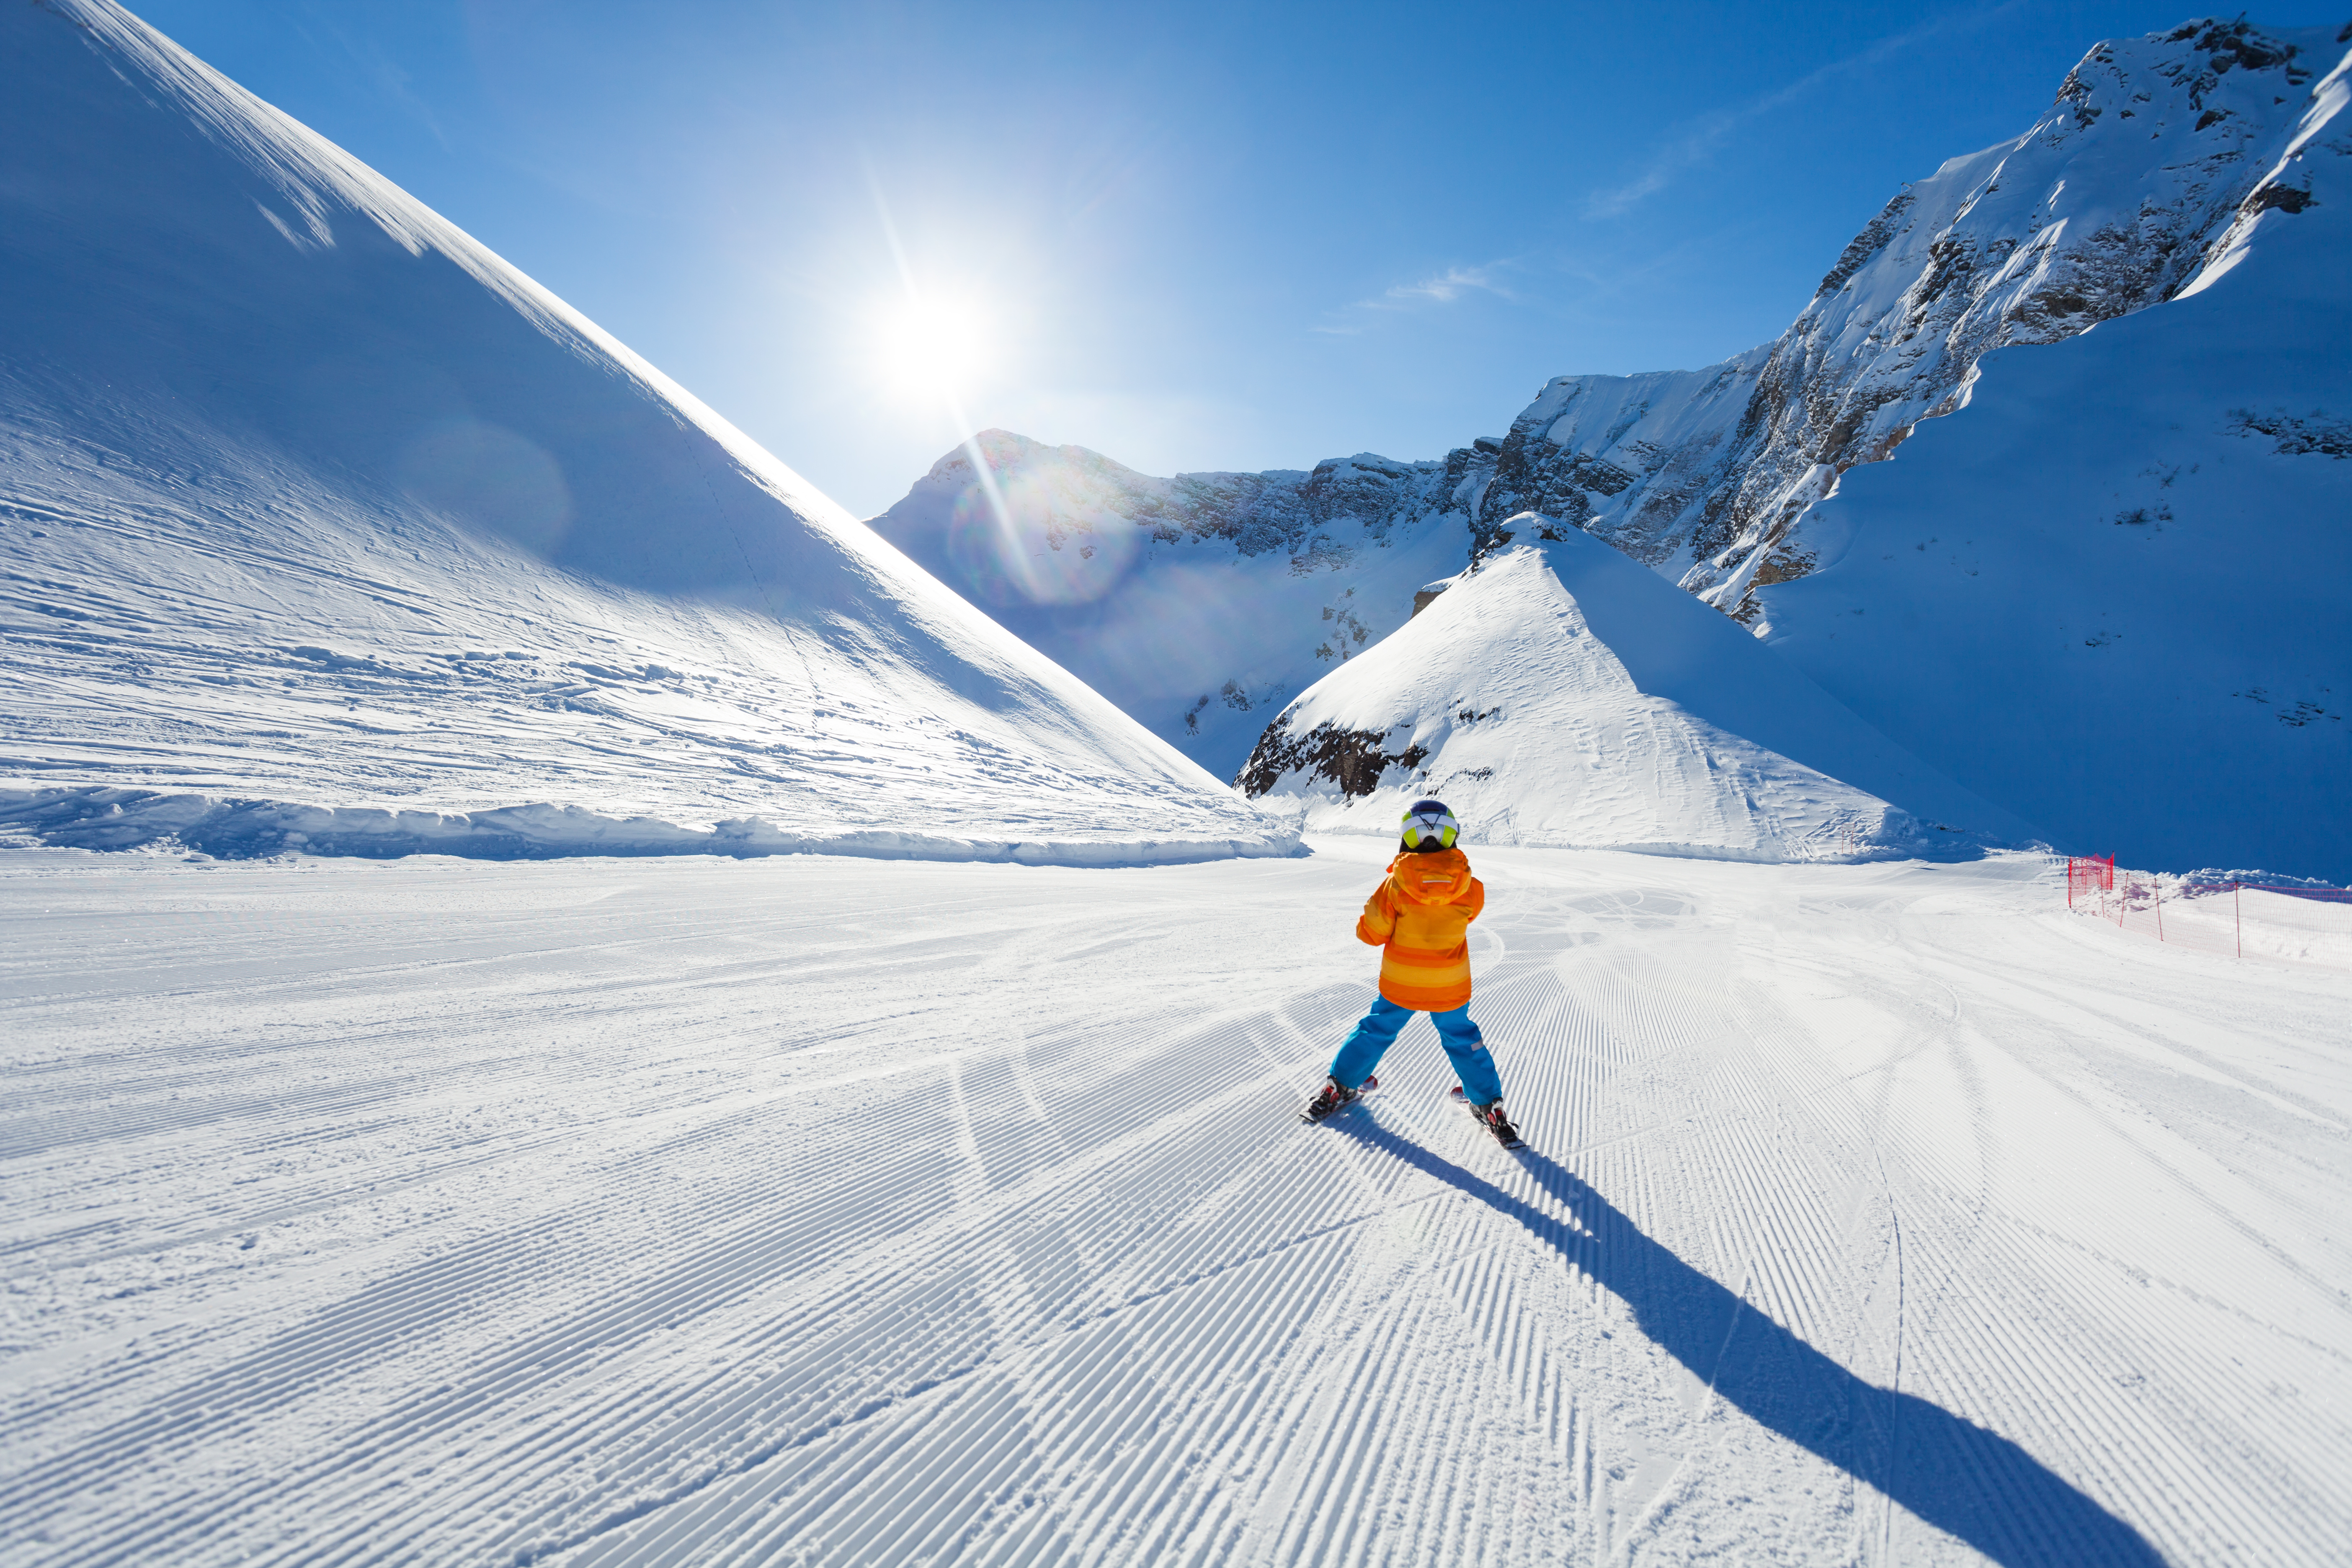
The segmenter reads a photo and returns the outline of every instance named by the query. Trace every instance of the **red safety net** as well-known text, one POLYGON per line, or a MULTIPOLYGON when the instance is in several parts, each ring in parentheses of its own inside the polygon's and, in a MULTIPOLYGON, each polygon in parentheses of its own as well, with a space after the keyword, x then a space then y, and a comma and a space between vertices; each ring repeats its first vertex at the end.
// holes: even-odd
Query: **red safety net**
POLYGON ((2115 858, 2111 855, 2106 857, 2070 857, 2067 865, 2068 905, 2073 910, 2087 895, 2113 891, 2115 877, 2115 858))
POLYGON ((2234 957, 2256 957, 2352 969, 2352 889, 2322 886, 2266 884, 2227 879, 2201 879, 2116 870, 2112 858, 2081 857, 2068 859, 2069 909, 2162 943, 2234 957))

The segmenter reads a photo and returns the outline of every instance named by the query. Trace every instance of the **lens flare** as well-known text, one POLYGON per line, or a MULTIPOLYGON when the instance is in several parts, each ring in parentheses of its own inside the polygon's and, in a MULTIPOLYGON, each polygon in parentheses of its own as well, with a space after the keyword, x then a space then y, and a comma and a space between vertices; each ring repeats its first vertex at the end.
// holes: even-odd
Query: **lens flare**
POLYGON ((958 500, 950 521, 948 553, 967 587, 982 604, 1001 607, 1019 605, 1071 605, 1100 599, 1119 584, 1136 557, 1142 530, 1124 517, 1094 515, 1067 507, 1045 482, 1033 476, 1001 477, 993 473, 992 455, 974 441, 966 445, 979 468, 976 485, 958 500))

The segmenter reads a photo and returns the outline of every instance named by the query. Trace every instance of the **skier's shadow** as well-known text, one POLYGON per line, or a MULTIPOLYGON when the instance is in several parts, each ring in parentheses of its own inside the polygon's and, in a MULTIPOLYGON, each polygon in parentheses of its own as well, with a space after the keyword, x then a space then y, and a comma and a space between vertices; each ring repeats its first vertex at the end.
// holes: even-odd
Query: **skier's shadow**
POLYGON ((1542 1190, 1572 1215, 1584 1234, 1369 1119, 1345 1119, 1347 1132, 1514 1218, 1626 1304, 1641 1331, 1748 1416, 1885 1493, 1916 1516, 2004 1565, 2160 1565, 2164 1559, 2134 1530, 2010 1440, 1918 1397, 1871 1384, 1741 1301, 1738 1296, 1651 1239, 1583 1181, 1530 1149, 1518 1156, 1542 1190))

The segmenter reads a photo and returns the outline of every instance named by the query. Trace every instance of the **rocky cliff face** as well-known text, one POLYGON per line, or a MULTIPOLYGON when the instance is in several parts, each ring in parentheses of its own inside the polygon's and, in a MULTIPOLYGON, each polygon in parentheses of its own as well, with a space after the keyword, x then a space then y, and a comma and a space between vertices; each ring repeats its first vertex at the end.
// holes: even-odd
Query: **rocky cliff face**
MULTIPOLYGON (((1273 470, 1261 473, 1202 472, 1163 478, 1144 475, 1082 447, 1052 447, 1009 431, 989 429, 971 442, 1024 531, 1033 531, 1054 552, 1099 545, 1098 532, 1138 529, 1162 543, 1223 542, 1244 557, 1286 552, 1308 568, 1361 542, 1383 541, 1396 525, 1453 511, 1469 516, 1468 457, 1406 463, 1369 453, 1324 460, 1310 470, 1273 470)), ((903 547, 919 532, 911 521, 926 500, 976 512, 988 505, 970 448, 960 447, 940 459, 903 501, 873 521, 873 526, 903 547)))
POLYGON ((1743 621, 1753 618, 1755 586, 1803 576, 1816 563, 1790 525, 1849 468, 1886 458, 1920 421, 1964 406, 1979 357, 2006 344, 2051 342, 2173 297, 2243 212, 2298 208, 2308 185, 2268 177, 2340 40, 2332 31, 2267 32, 2239 22, 2199 22, 2146 38, 2097 45, 2069 75, 2042 119, 2017 139, 1956 160, 1896 195, 1845 248, 1806 308, 1776 342, 1698 372, 1557 379, 1516 419, 1486 471, 1471 463, 1482 547, 1495 521, 1524 509, 1576 522, 1743 621))
POLYGON ((2352 878, 2352 822, 2342 808, 2352 757, 2352 640, 2345 636, 2341 585, 2352 573, 2352 384, 2347 375, 2352 321, 2352 55, 2305 94, 2296 136, 2228 225, 2223 246, 2169 301, 2054 344, 2004 350, 1981 361, 1964 415, 1923 424, 1895 461, 1850 471, 1834 496, 1807 510, 1780 548, 1814 563, 1803 577, 1757 588, 1754 629, 1779 656, 1932 766, 2034 822, 2062 848, 2096 845, 2132 866, 2248 867, 2339 882, 2352 878))

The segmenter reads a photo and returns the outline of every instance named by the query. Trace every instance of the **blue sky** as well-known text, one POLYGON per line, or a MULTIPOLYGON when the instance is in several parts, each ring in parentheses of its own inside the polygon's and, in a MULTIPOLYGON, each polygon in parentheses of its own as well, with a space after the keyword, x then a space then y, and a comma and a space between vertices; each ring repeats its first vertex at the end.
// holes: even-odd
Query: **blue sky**
POLYGON ((2028 127, 2091 43, 2171 26, 2193 13, 2180 4, 1329 5, 793 5, 691 0, 133 0, 134 10, 194 52, 387 174, 624 340, 861 516, 887 508, 971 423, 1090 447, 1144 471, 1297 467, 1363 449, 1418 458, 1496 433, 1552 374, 1697 366, 1778 335, 1849 238, 1906 180, 2028 127))

